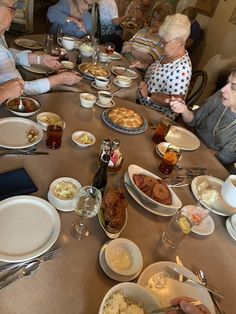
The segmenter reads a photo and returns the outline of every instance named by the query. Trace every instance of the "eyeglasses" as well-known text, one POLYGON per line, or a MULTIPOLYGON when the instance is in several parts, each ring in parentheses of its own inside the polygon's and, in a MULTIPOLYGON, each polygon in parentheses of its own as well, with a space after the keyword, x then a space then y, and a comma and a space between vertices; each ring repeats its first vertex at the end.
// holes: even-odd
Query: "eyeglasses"
POLYGON ((161 41, 160 41, 162 46, 165 46, 169 43, 173 41, 177 40, 180 38, 175 38, 168 41, 164 41, 166 40, 161 39, 161 41))
POLYGON ((4 4, 10 11, 12 14, 16 14, 15 13, 17 9, 15 7, 7 5, 8 4, 4 4))

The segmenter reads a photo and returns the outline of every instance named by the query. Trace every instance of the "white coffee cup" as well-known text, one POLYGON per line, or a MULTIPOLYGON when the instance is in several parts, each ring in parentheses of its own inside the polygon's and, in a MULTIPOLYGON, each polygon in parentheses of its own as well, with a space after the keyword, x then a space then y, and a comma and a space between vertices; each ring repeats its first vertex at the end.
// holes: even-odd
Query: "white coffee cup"
POLYGON ((96 86, 100 88, 104 88, 107 87, 109 80, 108 78, 100 76, 96 76, 95 78, 95 82, 96 86))
POLYGON ((225 181, 221 189, 221 193, 222 197, 226 203, 232 207, 235 207, 236 209, 236 175, 230 175, 225 181))
POLYGON ((132 80, 131 79, 131 78, 125 76, 119 75, 115 77, 117 78, 116 79, 119 85, 126 87, 126 86, 130 86, 132 80))
POLYGON ((58 37, 57 40, 58 44, 64 48, 68 50, 73 50, 75 46, 75 41, 72 37, 66 36, 62 36, 64 37, 58 37))
POLYGON ((104 91, 100 91, 99 93, 98 91, 98 98, 101 104, 104 105, 108 105, 111 101, 113 97, 113 95, 109 92, 104 91))

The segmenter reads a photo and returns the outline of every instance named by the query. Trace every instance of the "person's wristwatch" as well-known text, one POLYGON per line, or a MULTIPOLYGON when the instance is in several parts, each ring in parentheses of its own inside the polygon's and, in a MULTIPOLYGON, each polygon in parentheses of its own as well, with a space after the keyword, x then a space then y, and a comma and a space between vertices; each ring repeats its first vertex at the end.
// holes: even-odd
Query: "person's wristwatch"
POLYGON ((66 23, 70 23, 71 21, 70 17, 68 16, 66 19, 66 23))
POLYGON ((151 100, 151 95, 153 95, 149 92, 146 98, 148 102, 149 101, 151 100))

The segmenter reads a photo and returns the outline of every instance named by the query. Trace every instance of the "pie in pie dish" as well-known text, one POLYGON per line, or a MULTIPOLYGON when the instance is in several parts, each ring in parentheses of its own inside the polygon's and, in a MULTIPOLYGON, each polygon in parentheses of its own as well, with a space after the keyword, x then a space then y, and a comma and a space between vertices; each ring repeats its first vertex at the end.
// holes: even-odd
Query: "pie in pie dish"
POLYGON ((142 116, 133 110, 122 107, 118 107, 118 108, 113 109, 108 112, 108 116, 111 121, 116 125, 126 128, 138 128, 142 126, 143 122, 142 116))
POLYGON ((105 77, 109 76, 109 71, 106 70, 102 65, 98 64, 84 63, 79 66, 79 68, 82 72, 87 74, 89 75, 96 76, 100 76, 105 77))

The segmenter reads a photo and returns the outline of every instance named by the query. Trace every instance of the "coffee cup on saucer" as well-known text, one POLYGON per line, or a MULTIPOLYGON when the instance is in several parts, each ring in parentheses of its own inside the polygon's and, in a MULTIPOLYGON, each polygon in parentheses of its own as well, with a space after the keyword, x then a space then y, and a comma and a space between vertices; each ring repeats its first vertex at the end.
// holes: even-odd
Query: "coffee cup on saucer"
POLYGON ((232 207, 236 208, 236 175, 230 175, 225 181, 222 186, 221 191, 222 198, 223 198, 226 203, 232 207))
POLYGON ((106 88, 109 82, 109 79, 105 77, 100 76, 96 76, 95 79, 95 85, 99 88, 106 88))
POLYGON ((119 75, 115 77, 117 78, 116 79, 119 85, 126 87, 126 86, 130 86, 132 80, 131 79, 131 78, 124 76, 119 75))
POLYGON ((98 96, 99 102, 103 105, 108 105, 111 101, 113 97, 113 95, 109 92, 104 91, 100 91, 98 92, 98 96))
POLYGON ((58 37, 57 40, 58 44, 69 51, 74 49, 75 45, 75 41, 74 38, 68 36, 64 36, 62 37, 58 37))

